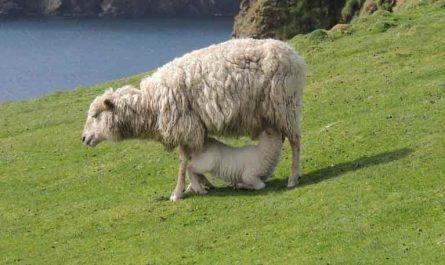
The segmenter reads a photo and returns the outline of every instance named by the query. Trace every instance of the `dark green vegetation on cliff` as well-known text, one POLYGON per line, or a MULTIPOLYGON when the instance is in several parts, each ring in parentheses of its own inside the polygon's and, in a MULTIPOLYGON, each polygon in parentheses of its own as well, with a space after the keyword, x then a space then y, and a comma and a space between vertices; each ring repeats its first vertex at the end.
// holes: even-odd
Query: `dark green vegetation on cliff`
POLYGON ((338 22, 345 0, 324 0, 320 1, 304 0, 280 1, 282 0, 243 0, 241 3, 240 12, 236 15, 233 35, 239 37, 245 37, 264 38, 271 37, 288 38, 293 36, 298 33, 303 33, 308 32, 316 28, 329 28, 338 22))
MULTIPOLYGON (((221 187, 207 196, 189 197, 178 203, 171 203, 168 198, 174 186, 178 162, 174 153, 166 153, 158 143, 140 141, 103 144, 92 150, 81 146, 79 138, 90 101, 107 87, 139 82, 141 76, 50 95, 39 99, 0 105, 0 263, 17 264, 259 264, 441 264, 445 258, 445 122, 445 45, 445 7, 436 5, 403 10, 397 13, 380 12, 358 19, 350 26, 327 32, 319 30, 308 35, 300 35, 290 41, 306 59, 310 70, 305 97, 303 132, 302 167, 303 173, 301 186, 290 190, 285 188, 290 161, 289 151, 286 147, 274 179, 270 180, 266 189, 258 192, 236 191, 221 187)), ((239 139, 236 143, 247 143, 248 139, 239 139)))
POLYGON ((11 17, 35 15, 68 16, 74 16, 79 17, 90 16, 133 17, 140 17, 153 15, 191 16, 189 15, 208 16, 221 15, 232 16, 237 12, 239 5, 238 0, 220 0, 216 1, 210 0, 202 0, 198 1, 192 0, 0 0, 0 17, 11 17))
POLYGON ((427 0, 423 1, 419 0, 321 0, 317 1, 307 0, 290 0, 286 1, 276 0, 242 0, 239 13, 236 17, 233 34, 238 37, 273 38, 288 39, 297 34, 306 33, 318 28, 329 29, 338 23, 347 23, 356 17, 369 15, 379 10, 392 11, 403 6, 417 4, 420 2, 438 2, 433 0, 427 0))

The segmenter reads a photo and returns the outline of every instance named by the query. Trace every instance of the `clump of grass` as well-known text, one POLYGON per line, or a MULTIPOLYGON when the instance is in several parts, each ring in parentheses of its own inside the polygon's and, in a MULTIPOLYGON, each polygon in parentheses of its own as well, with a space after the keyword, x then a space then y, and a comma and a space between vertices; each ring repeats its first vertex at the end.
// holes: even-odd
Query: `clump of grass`
POLYGON ((329 37, 334 40, 353 33, 353 30, 350 24, 338 24, 332 28, 328 33, 329 37))
POLYGON ((322 29, 318 29, 313 31, 307 35, 309 40, 313 42, 320 42, 325 40, 329 38, 327 31, 322 29))
POLYGON ((381 33, 385 32, 391 28, 396 26, 396 24, 394 23, 382 21, 378 21, 380 22, 376 22, 370 29, 371 32, 376 33, 381 33))
POLYGON ((392 12, 388 11, 389 10, 385 10, 381 9, 383 10, 378 10, 372 14, 372 16, 380 18, 390 18, 394 17, 392 12))

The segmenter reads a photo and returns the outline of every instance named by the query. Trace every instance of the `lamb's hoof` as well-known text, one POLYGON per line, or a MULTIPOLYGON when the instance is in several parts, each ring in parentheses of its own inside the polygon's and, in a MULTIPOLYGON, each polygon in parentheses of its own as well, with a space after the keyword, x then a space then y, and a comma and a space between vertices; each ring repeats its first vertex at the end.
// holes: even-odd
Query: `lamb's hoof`
POLYGON ((208 191, 200 185, 196 187, 193 187, 193 184, 192 187, 192 188, 195 193, 200 195, 204 195, 208 193, 208 191))
POLYGON ((207 190, 214 190, 215 188, 215 186, 211 184, 209 185, 204 185, 204 188, 207 190))
POLYGON ((198 188, 194 189, 192 184, 189 184, 184 193, 184 194, 189 195, 187 194, 195 193, 200 195, 204 195, 208 193, 208 191, 204 188, 201 187, 201 186, 198 188))
POLYGON ((204 195, 208 194, 208 191, 206 189, 202 189, 195 192, 200 195, 204 195))
POLYGON ((174 202, 178 201, 183 197, 183 193, 179 193, 173 192, 170 197, 170 201, 174 202))
POLYGON ((185 194, 189 194, 193 192, 192 186, 193 185, 189 184, 186 189, 184 193, 185 194))

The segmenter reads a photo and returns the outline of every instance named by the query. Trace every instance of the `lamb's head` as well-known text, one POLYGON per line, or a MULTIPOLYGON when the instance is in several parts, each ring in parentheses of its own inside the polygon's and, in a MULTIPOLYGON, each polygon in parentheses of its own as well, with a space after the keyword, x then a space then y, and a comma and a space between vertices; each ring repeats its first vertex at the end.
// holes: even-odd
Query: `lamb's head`
POLYGON ((86 121, 83 132, 81 138, 83 144, 93 147, 105 140, 117 138, 116 135, 116 129, 114 115, 116 93, 111 89, 106 91, 103 95, 98 96, 91 104, 88 112, 86 121))
POLYGON ((278 131, 278 130, 271 128, 267 128, 262 132, 260 133, 259 140, 261 142, 274 142, 279 143, 281 140, 281 143, 283 143, 285 139, 283 134, 278 131))

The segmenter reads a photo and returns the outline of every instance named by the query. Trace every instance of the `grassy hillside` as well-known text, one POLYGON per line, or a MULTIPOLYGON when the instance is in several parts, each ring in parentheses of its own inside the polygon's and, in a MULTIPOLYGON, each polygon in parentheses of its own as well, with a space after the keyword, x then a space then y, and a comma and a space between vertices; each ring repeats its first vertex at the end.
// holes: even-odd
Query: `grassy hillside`
MULTIPOLYGON (((317 32, 294 38, 291 42, 307 60, 311 72, 305 94, 302 160, 302 185, 294 189, 284 188, 290 165, 290 154, 287 146, 274 178, 268 182, 265 190, 257 192, 237 191, 222 187, 206 196, 192 196, 176 204, 167 200, 174 186, 178 160, 175 153, 166 153, 158 143, 138 141, 102 144, 93 149, 83 147, 79 140, 89 102, 107 87, 139 82, 141 75, 105 84, 57 93, 34 100, 0 104, 0 264, 316 264, 443 264, 445 255, 445 7, 437 5, 403 10, 397 14, 381 13, 357 20, 350 28, 334 33, 317 32)), ((237 144, 247 143, 248 139, 239 139, 237 144)))

